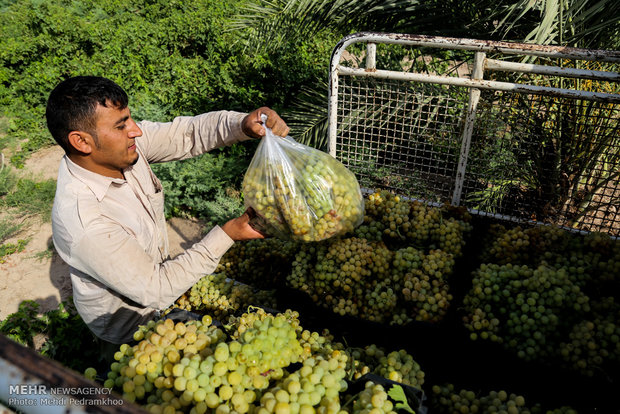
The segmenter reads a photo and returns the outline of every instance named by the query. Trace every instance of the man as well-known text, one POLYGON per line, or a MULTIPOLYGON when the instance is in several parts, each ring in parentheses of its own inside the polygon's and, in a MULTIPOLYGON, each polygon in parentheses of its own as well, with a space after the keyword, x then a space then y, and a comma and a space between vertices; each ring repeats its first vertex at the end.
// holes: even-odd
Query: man
POLYGON ((136 122, 131 118, 127 94, 114 82, 101 77, 81 76, 64 80, 51 92, 46 109, 47 125, 52 135, 65 152, 59 168, 56 194, 52 214, 53 240, 57 251, 64 261, 69 264, 75 305, 83 319, 96 336, 112 344, 129 342, 138 325, 146 323, 171 304, 201 277, 213 271, 224 253, 237 241, 264 237, 249 225, 249 212, 212 229, 204 238, 175 258, 169 259, 162 189, 161 184, 150 168, 149 163, 184 159, 202 154, 212 149, 265 135, 260 114, 267 114, 266 125, 279 135, 287 136, 288 128, 282 119, 271 109, 264 107, 247 114, 227 111, 212 112, 194 117, 179 117, 168 123, 136 122))

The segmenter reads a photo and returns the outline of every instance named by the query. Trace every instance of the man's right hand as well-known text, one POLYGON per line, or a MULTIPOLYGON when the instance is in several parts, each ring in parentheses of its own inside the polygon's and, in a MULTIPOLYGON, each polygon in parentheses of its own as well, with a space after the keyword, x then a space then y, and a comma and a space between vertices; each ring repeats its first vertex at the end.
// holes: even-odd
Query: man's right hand
POLYGON ((250 219, 256 215, 252 208, 248 208, 241 216, 230 220, 220 227, 224 230, 224 231, 232 240, 237 241, 265 238, 264 234, 254 229, 250 224, 250 219))

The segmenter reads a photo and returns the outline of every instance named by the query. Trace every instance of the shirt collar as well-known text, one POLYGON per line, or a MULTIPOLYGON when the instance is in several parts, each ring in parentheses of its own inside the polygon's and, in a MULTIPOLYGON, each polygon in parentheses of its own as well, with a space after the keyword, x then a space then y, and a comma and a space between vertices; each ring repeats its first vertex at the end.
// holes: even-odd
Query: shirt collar
POLYGON ((67 165, 69 172, 76 178, 89 187, 96 197, 98 201, 101 201, 105 196, 111 184, 122 184, 126 183, 126 179, 121 179, 109 177, 90 171, 80 166, 72 161, 65 154, 64 159, 67 165))

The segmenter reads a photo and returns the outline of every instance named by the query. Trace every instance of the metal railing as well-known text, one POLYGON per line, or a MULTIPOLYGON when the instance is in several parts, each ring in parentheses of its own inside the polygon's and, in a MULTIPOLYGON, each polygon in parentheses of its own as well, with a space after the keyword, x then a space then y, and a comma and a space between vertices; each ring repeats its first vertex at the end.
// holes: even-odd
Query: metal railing
POLYGON ((343 38, 333 50, 330 73, 329 120, 329 152, 353 171, 366 189, 384 188, 430 203, 448 203, 466 207, 473 213, 519 222, 549 223, 585 232, 599 231, 620 237, 620 52, 454 38, 380 33, 358 33, 343 38))

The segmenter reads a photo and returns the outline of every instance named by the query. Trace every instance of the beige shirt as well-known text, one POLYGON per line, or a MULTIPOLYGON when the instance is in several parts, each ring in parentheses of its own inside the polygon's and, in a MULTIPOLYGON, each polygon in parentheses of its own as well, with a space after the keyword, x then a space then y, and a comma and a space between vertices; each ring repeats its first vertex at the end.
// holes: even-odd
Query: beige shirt
POLYGON ((114 343, 130 342, 137 326, 157 316, 158 311, 168 307, 201 277, 214 271, 222 255, 232 246, 233 240, 217 225, 201 240, 174 259, 168 259, 168 240, 164 214, 162 185, 150 168, 149 163, 184 159, 202 154, 212 149, 249 139, 240 129, 244 113, 220 111, 192 117, 179 117, 168 123, 156 123, 145 121, 138 124, 144 134, 135 140, 139 157, 137 163, 124 171, 125 180, 106 177, 80 167, 65 156, 62 160, 59 169, 56 194, 52 213, 53 239, 57 251, 64 261, 69 264, 73 289, 73 298, 78 311, 88 326, 98 337, 114 343))

